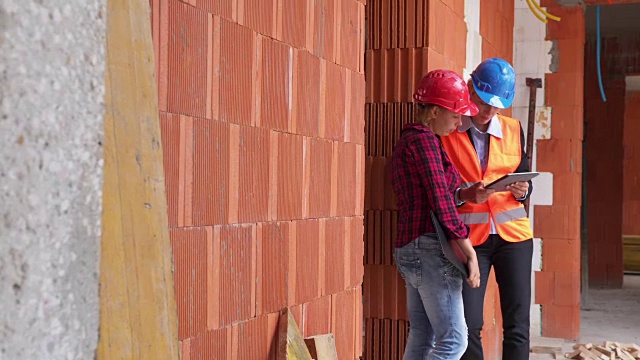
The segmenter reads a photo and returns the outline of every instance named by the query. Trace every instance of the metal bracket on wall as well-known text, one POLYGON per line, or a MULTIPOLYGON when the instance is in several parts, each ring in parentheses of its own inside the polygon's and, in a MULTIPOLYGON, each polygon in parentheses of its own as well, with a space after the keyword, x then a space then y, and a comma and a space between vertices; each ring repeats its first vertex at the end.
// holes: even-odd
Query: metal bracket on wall
MULTIPOLYGON (((526 148, 525 150, 528 156, 528 161, 529 169, 532 169, 534 139, 535 121, 536 100, 537 96, 537 89, 542 87, 542 80, 539 78, 526 78, 526 86, 529 87, 530 91, 527 132, 526 143, 526 148)), ((529 198, 527 198, 524 203, 525 208, 528 214, 529 212, 529 198)))

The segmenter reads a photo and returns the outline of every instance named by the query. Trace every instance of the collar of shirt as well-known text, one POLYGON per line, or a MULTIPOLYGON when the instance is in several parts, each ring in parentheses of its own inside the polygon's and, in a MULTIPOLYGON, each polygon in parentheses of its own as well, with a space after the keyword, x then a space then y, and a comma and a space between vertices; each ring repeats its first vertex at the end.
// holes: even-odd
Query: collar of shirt
POLYGON ((499 121, 495 115, 490 121, 489 126, 486 132, 483 132, 477 129, 470 117, 464 116, 462 118, 462 125, 458 129, 459 132, 465 132, 470 129, 472 129, 476 132, 482 134, 488 134, 494 136, 498 138, 502 138, 503 136, 501 125, 499 121))
POLYGON ((414 130, 423 132, 430 131, 430 129, 424 125, 417 123, 408 123, 403 129, 403 131, 414 130))

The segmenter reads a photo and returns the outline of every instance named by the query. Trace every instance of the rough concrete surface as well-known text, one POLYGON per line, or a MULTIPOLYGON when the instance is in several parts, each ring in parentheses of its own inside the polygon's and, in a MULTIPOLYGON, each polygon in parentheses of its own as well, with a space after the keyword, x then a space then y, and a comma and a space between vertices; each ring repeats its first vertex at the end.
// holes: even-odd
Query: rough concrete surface
POLYGON ((93 359, 98 338, 99 311, 98 306, 98 278, 101 204, 103 111, 104 103, 105 0, 76 0, 54 1, 30 0, 0 0, 0 289, 0 359, 93 359))
POLYGON ((583 305, 581 313, 581 342, 600 343, 605 340, 626 343, 635 343, 640 346, 640 275, 625 275, 622 289, 589 289, 587 305, 583 305))

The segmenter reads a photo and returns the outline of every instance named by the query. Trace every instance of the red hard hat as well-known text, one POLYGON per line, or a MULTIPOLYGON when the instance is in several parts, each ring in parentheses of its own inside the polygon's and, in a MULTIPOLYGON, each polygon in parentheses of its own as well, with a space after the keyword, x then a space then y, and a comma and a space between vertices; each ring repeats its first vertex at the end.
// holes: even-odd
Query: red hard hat
POLYGON ((458 74, 453 71, 447 70, 433 70, 425 75, 421 80, 413 97, 417 103, 438 105, 456 113, 467 116, 474 116, 478 113, 479 109, 470 99, 469 91, 466 83, 458 74))

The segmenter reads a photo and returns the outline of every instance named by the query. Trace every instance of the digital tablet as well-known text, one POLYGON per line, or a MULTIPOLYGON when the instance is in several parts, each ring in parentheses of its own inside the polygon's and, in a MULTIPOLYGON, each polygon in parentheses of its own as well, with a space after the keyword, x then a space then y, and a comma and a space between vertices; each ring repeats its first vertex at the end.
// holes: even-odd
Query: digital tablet
POLYGON ((432 222, 435 228, 435 232, 445 256, 463 275, 465 279, 469 276, 467 267, 466 266, 466 258, 463 259, 464 256, 459 248, 457 243, 452 242, 456 240, 451 240, 447 239, 443 229, 434 212, 431 210, 431 216, 432 222))
POLYGON ((537 172, 524 172, 520 173, 514 173, 508 174, 496 180, 489 184, 485 185, 485 189, 493 189, 496 191, 506 191, 507 186, 517 182, 526 182, 534 178, 540 174, 537 172))

